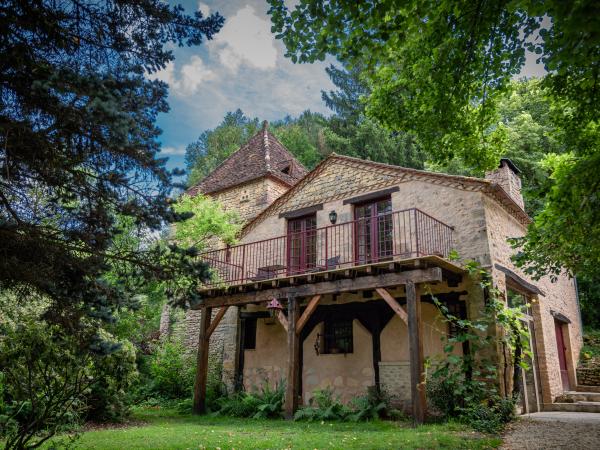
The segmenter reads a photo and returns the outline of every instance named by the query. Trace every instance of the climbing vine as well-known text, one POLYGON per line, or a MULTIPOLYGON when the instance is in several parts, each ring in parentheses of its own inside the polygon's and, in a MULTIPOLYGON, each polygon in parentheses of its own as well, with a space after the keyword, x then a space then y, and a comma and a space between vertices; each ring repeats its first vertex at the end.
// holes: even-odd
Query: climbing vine
POLYGON ((496 431, 512 417, 518 394, 516 390, 508 388, 504 397, 500 395, 497 382, 500 368, 504 371, 504 376, 512 368, 512 386, 518 386, 520 368, 528 370, 527 357, 531 356, 529 342, 529 330, 524 320, 524 311, 529 305, 509 307, 504 300, 504 296, 500 290, 493 285, 491 274, 474 261, 466 261, 465 266, 471 279, 477 282, 484 294, 485 303, 483 314, 473 319, 459 317, 452 313, 447 306, 430 292, 431 297, 452 332, 447 338, 444 348, 445 358, 433 367, 430 360, 427 365, 433 369, 428 381, 428 390, 432 405, 445 416, 463 418, 482 431, 496 431), (503 362, 494 357, 496 344, 501 347, 504 358, 503 362), (462 346, 462 354, 457 353, 456 346, 462 346))

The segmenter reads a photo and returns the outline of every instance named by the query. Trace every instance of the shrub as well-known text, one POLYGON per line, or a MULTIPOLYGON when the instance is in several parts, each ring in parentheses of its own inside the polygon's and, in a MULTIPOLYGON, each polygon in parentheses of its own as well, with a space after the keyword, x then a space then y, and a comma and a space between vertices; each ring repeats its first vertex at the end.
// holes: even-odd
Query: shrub
POLYGON ((515 402, 512 398, 496 398, 479 404, 471 405, 461 410, 460 420, 468 424, 477 431, 489 433, 499 433, 504 427, 504 426, 515 418, 514 412, 515 402))
POLYGON ((91 373, 94 380, 89 393, 85 396, 88 407, 86 418, 90 420, 105 422, 113 422, 122 421, 130 412, 131 395, 129 391, 135 381, 138 377, 135 348, 129 341, 111 342, 112 336, 102 331, 100 338, 104 340, 105 344, 112 344, 115 350, 105 355, 93 355, 93 366, 91 373))
POLYGON ((357 397, 352 400, 350 404, 353 412, 349 415, 349 420, 356 422, 360 421, 375 420, 382 417, 394 414, 390 407, 389 397, 384 389, 379 389, 375 386, 370 386, 367 391, 366 395, 357 397))
POLYGON ((149 396, 152 395, 161 397, 167 399, 183 399, 189 397, 194 383, 195 368, 193 357, 185 348, 182 343, 173 341, 165 341, 158 346, 150 361, 150 373, 151 379, 149 385, 142 389, 142 393, 146 392, 149 396))
POLYGON ((339 397, 335 397, 332 388, 327 388, 315 391, 309 403, 309 406, 299 409, 294 416, 294 420, 321 421, 351 421, 356 422, 360 421, 375 420, 382 417, 399 416, 398 411, 390 409, 390 400, 385 390, 379 389, 374 386, 370 386, 365 395, 354 398, 348 406, 339 401, 339 397))
POLYGON ((41 321, 24 319, 20 325, 3 327, 0 342, 0 371, 2 379, 0 389, 0 440, 4 440, 5 449, 20 448, 34 448, 58 433, 72 429, 74 425, 80 422, 86 408, 85 396, 93 382, 89 352, 82 354, 80 346, 74 337, 64 335, 59 327, 48 325, 41 321))
POLYGON ((253 393, 239 392, 227 397, 216 400, 220 407, 217 414, 238 417, 271 418, 280 417, 281 415, 285 392, 285 385, 281 382, 277 383, 273 389, 266 380, 259 391, 253 393))

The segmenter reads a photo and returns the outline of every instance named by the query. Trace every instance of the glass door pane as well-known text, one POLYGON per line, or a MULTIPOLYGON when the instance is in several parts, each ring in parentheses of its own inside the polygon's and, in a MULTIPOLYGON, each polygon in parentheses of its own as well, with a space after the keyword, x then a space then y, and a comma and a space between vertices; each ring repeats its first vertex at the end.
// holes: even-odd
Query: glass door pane
POLYGON ((391 199, 385 199, 361 205, 355 207, 355 217, 356 221, 355 232, 356 239, 355 247, 356 263, 363 264, 380 261, 383 258, 387 258, 393 256, 393 227, 391 213, 391 199))

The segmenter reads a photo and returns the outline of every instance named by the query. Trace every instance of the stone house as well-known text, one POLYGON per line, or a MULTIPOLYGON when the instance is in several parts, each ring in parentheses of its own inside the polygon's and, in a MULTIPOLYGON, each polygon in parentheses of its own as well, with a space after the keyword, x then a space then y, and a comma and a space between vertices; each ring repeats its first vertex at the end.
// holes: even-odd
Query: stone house
MULTIPOLYGON (((526 322, 530 329, 533 357, 528 372, 522 371, 521 387, 524 412, 551 408, 558 395, 577 386, 575 367, 583 340, 575 281, 567 276, 534 281, 512 264, 509 237, 523 236, 530 220, 523 208, 519 170, 507 159, 484 179, 443 174, 404 168, 332 154, 309 173, 268 130, 265 123, 262 130, 189 193, 200 192, 220 200, 225 208, 235 208, 246 221, 237 245, 213 250, 202 256, 214 269, 215 281, 204 289, 205 302, 195 311, 188 312, 189 345, 198 348, 199 373, 196 388, 196 407, 203 408, 208 350, 219 353, 231 382, 250 390, 264 381, 286 381, 286 413, 291 415, 298 405, 308 401, 314 390, 329 387, 345 401, 364 393, 369 386, 382 386, 421 421, 425 412, 425 359, 443 358, 443 338, 454 332, 431 301, 434 294, 455 314, 469 319, 479 316, 485 303, 487 294, 468 277, 462 265, 447 258, 453 250, 463 259, 477 260, 490 274, 509 304, 531 303, 526 322)), ((500 389, 510 389, 511 377, 500 373, 500 389)), ((489 349, 499 362, 503 357, 501 349, 489 349)))

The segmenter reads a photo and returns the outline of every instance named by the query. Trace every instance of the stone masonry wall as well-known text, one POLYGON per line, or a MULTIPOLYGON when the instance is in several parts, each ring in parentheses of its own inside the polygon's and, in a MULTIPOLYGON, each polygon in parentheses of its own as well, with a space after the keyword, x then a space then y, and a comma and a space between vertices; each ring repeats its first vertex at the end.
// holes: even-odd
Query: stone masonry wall
POLYGON ((359 194, 364 194, 393 186, 399 186, 399 191, 392 194, 392 207, 394 211, 415 207, 455 228, 453 244, 462 257, 478 260, 482 265, 490 265, 489 251, 487 240, 483 194, 479 192, 465 190, 413 179, 405 180, 395 174, 387 173, 378 169, 359 167, 350 168, 341 162, 337 161, 327 166, 320 174, 271 211, 269 215, 262 217, 240 241, 246 243, 283 235, 286 231, 286 220, 278 217, 280 212, 291 211, 305 207, 323 203, 323 209, 317 212, 317 227, 330 225, 328 215, 331 210, 336 210, 339 224, 353 219, 353 205, 344 205, 343 200, 359 194))
POLYGON ((577 380, 579 385, 588 386, 600 386, 600 362, 597 366, 577 367, 577 380))
POLYGON ((255 217, 281 195, 287 191, 288 187, 282 183, 269 178, 260 178, 239 186, 235 186, 231 188, 209 195, 213 198, 221 203, 226 210, 233 210, 237 212, 244 223, 255 217))
MULTIPOLYGON (((564 327, 567 362, 571 386, 575 385, 576 379, 575 370, 576 364, 582 344, 582 332, 574 280, 565 275, 559 276, 556 282, 552 282, 548 276, 537 281, 531 280, 528 276, 515 266, 511 260, 514 251, 507 242, 507 238, 524 236, 526 228, 513 218, 491 199, 485 198, 485 204, 487 223, 487 231, 489 238, 491 254, 493 264, 498 263, 514 272, 522 278, 537 286, 544 293, 532 305, 543 399, 543 403, 550 403, 563 392, 560 375, 554 320, 551 311, 560 313, 567 317, 571 322, 568 326, 564 327)), ((506 275, 494 267, 492 273, 495 284, 502 292, 506 291, 506 275)))

